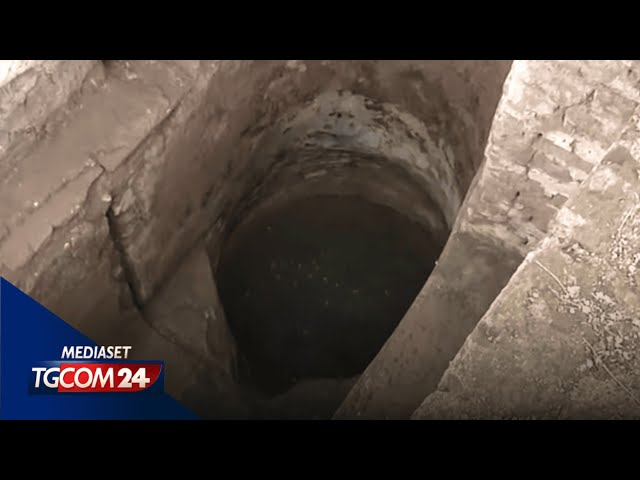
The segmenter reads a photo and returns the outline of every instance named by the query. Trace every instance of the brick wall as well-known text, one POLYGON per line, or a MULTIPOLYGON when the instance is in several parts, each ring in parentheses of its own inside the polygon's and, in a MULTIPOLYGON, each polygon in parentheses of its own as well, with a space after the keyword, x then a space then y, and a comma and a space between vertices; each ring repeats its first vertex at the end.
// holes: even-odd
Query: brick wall
POLYGON ((625 61, 515 61, 505 84, 504 92, 495 115, 483 165, 458 217, 458 230, 484 235, 497 241, 506 248, 524 255, 545 235, 550 220, 618 137, 640 101, 640 63, 625 61))

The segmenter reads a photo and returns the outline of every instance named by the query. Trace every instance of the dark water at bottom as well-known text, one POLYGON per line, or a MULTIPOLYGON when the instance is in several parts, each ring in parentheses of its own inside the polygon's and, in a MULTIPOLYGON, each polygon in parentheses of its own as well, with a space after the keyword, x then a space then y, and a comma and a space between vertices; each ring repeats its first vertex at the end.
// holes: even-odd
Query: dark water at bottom
POLYGON ((229 323, 245 361, 243 371, 244 380, 271 394, 280 393, 304 378, 346 378, 362 372, 395 328, 428 277, 442 246, 434 245, 429 232, 389 208, 367 202, 356 197, 320 196, 299 201, 264 212, 253 221, 238 228, 226 243, 218 270, 218 286, 229 323))

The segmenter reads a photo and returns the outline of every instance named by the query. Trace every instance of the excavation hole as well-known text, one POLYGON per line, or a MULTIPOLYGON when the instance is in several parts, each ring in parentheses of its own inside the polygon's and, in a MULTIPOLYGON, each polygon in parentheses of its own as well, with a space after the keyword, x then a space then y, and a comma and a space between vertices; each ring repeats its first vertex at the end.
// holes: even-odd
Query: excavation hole
POLYGON ((230 327, 245 363, 241 371, 241 381, 248 382, 270 395, 282 393, 299 381, 317 378, 348 378, 362 372, 390 335, 427 279, 442 248, 426 229, 386 206, 375 204, 356 196, 318 195, 286 203, 268 206, 237 227, 228 237, 224 245, 217 271, 218 288, 230 327))

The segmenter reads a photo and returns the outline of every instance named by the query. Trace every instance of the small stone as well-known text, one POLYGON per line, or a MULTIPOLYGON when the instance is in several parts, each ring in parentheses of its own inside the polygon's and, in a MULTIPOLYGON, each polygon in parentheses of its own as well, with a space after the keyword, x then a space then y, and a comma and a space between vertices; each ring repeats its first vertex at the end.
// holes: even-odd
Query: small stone
POLYGON ((594 365, 592 360, 591 359, 587 359, 586 364, 587 368, 589 369, 593 367, 593 365, 594 365))
POLYGON ((112 200, 112 198, 110 194, 106 193, 102 195, 101 200, 106 203, 110 203, 112 200))
POLYGON ((539 294, 536 292, 534 292, 530 295, 534 298, 539 298, 539 294))
POLYGON ((116 279, 121 279, 123 276, 124 271, 123 270, 121 266, 122 265, 117 265, 112 271, 112 276, 116 279))
POLYGON ((68 250, 70 247, 71 246, 69 242, 65 242, 63 248, 65 249, 63 250, 68 250))
POLYGON ((571 286, 567 288, 567 291, 570 297, 573 298, 577 297, 579 295, 580 291, 580 287, 578 286, 571 286))
POLYGON ((34 201, 32 204, 34 208, 37 208, 39 206, 39 202, 38 201, 34 201))
POLYGON ((582 306, 582 312, 585 314, 589 314, 591 312, 591 308, 587 306, 582 306))
POLYGON ((569 313, 574 314, 575 314, 576 311, 575 308, 571 307, 569 310, 569 313))

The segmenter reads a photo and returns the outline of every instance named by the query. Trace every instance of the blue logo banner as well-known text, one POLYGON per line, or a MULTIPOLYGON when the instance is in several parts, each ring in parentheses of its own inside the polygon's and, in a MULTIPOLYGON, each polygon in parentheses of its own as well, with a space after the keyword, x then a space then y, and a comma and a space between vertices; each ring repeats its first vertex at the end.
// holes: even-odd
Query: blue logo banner
POLYGON ((87 361, 60 358, 64 348, 70 346, 95 348, 99 346, 0 276, 0 419, 29 420, 126 420, 199 419, 196 415, 163 391, 164 363, 154 358, 147 361, 109 360, 98 359, 87 361))

